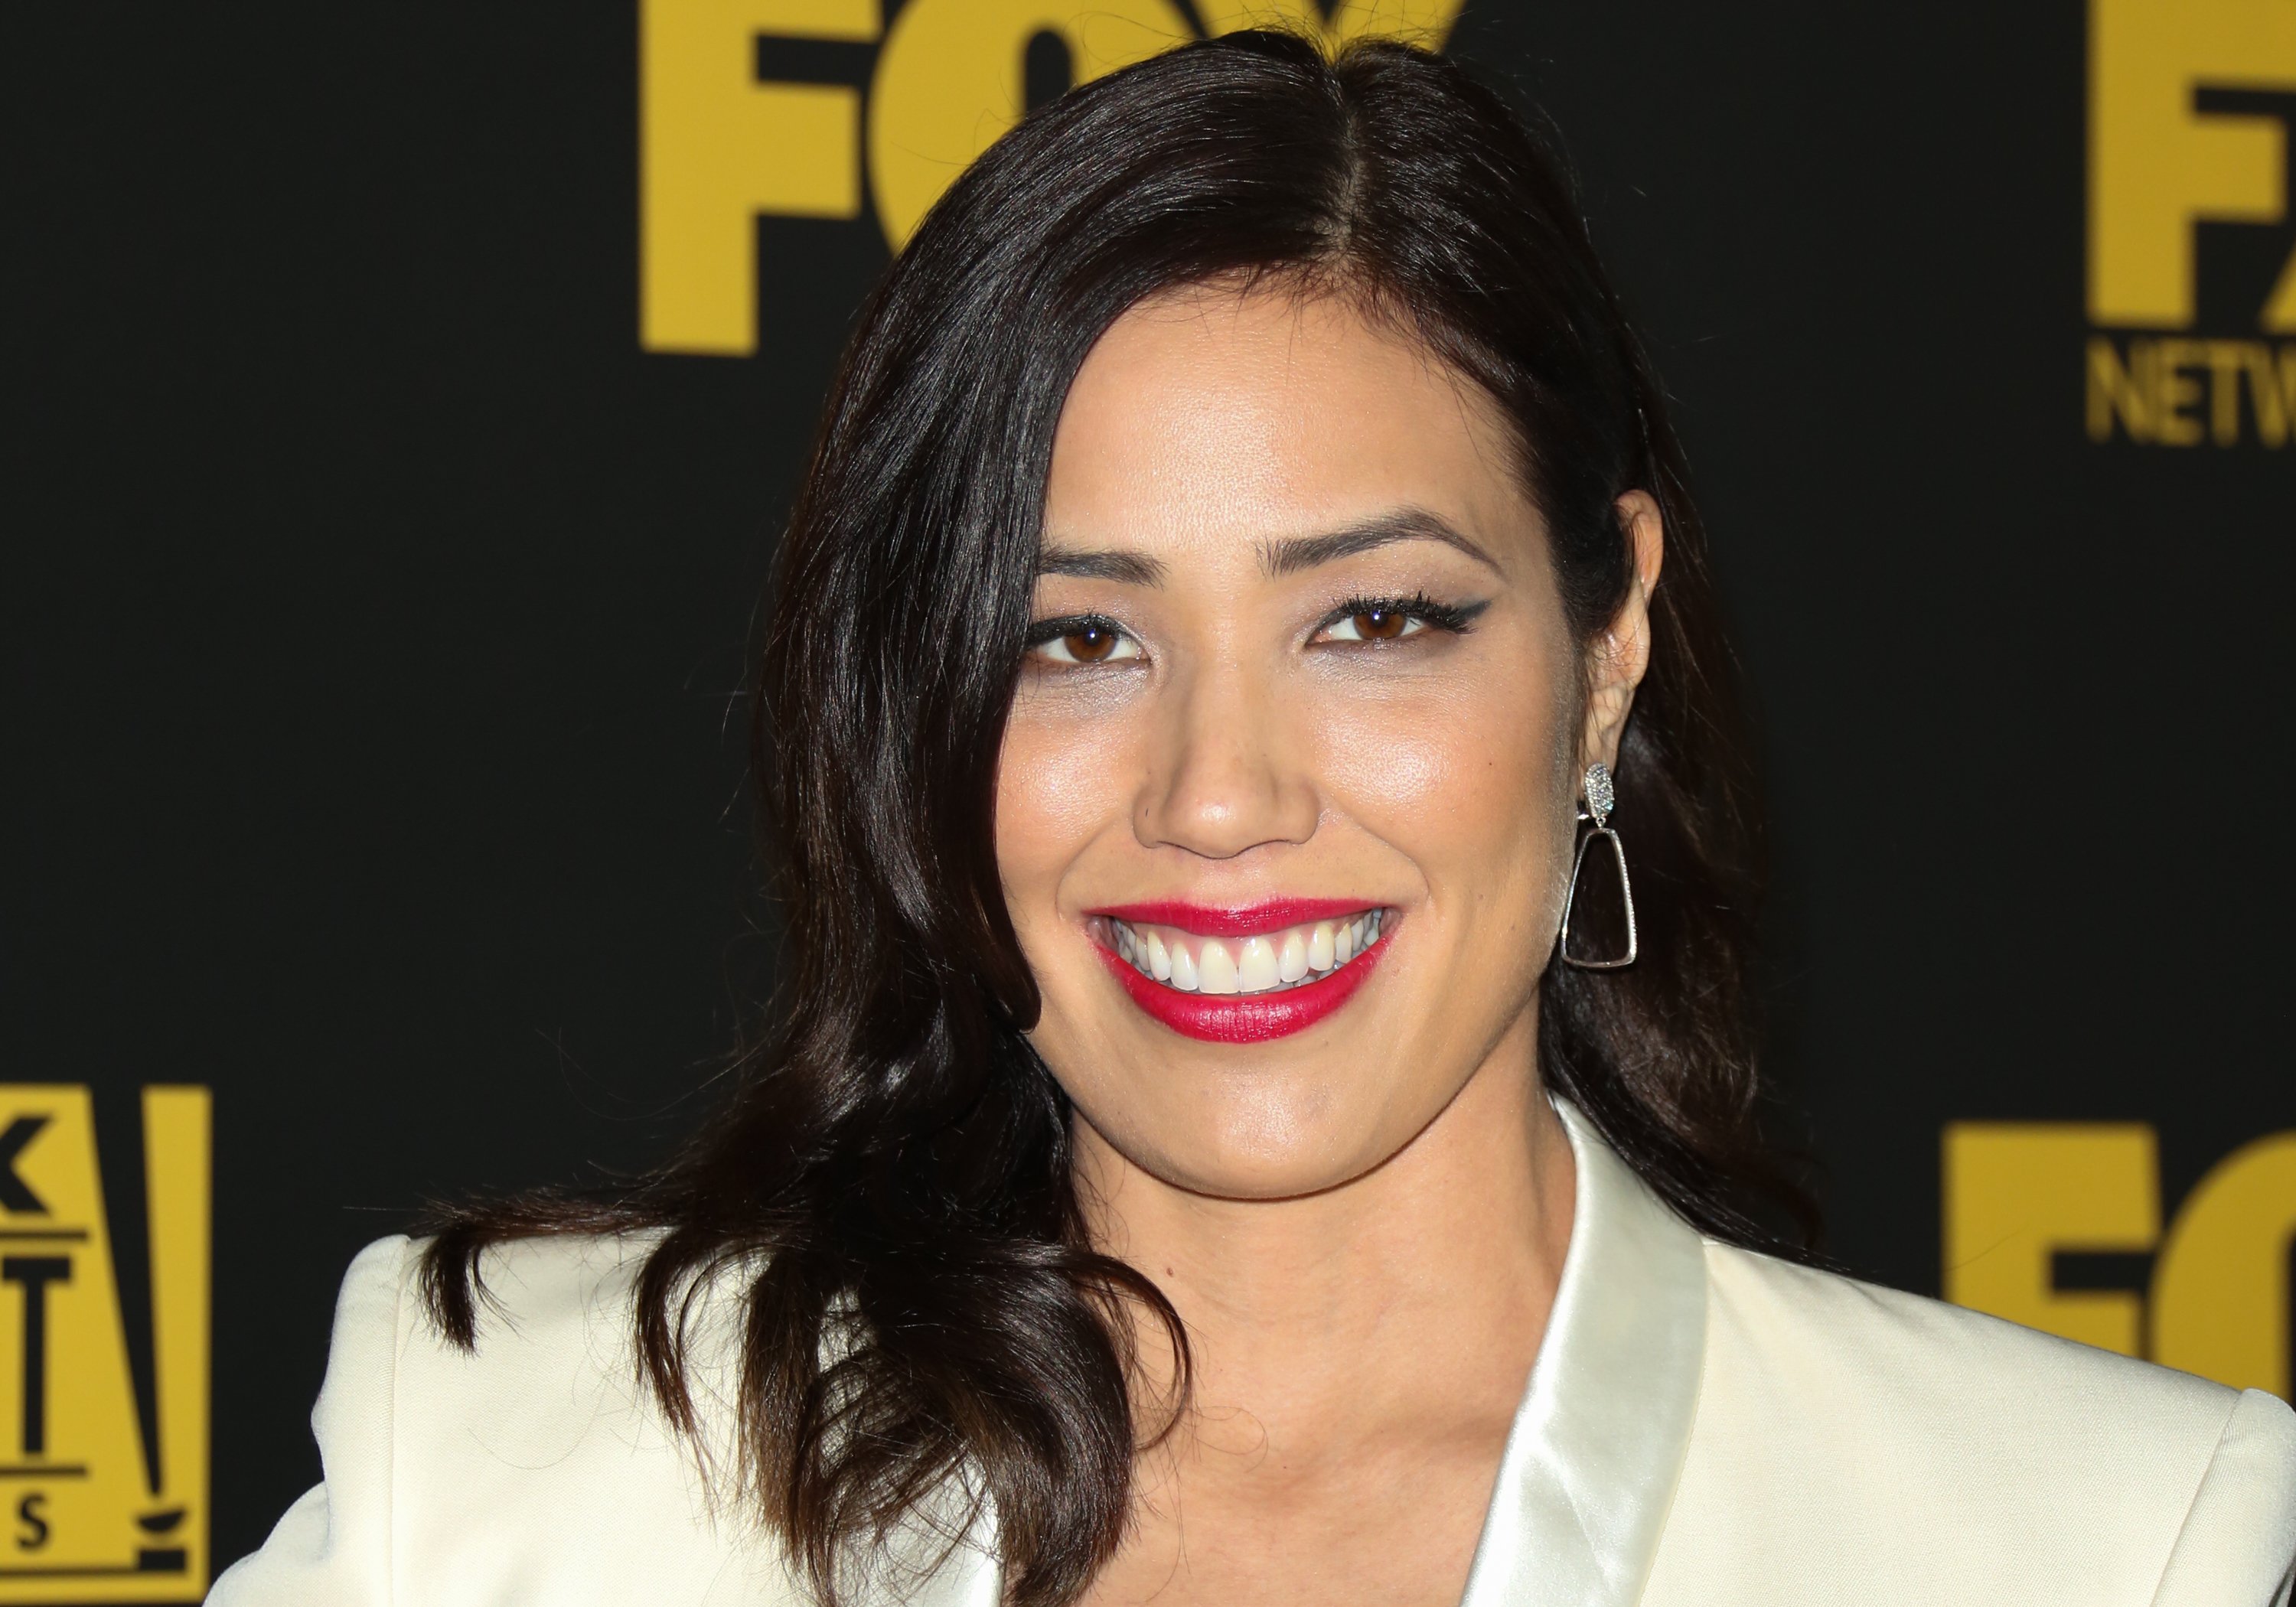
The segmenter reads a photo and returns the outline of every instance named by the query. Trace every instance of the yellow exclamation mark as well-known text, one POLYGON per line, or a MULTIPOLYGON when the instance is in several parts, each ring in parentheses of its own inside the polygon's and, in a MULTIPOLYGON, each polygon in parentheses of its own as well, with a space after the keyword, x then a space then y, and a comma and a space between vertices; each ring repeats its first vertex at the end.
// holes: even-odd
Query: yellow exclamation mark
POLYGON ((203 1591, 208 1578, 211 1258, 211 1095, 205 1087, 153 1086, 143 1092, 152 1314, 161 1480, 148 1513, 139 1518, 150 1551, 182 1550, 184 1554, 184 1578, 195 1591, 203 1591))

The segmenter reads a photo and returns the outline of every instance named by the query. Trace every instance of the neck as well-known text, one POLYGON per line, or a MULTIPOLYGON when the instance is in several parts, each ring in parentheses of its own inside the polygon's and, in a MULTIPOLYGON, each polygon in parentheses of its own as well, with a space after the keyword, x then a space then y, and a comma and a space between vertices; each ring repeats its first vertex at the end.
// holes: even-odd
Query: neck
MULTIPOLYGON (((1210 1198, 1176 1187, 1132 1165, 1088 1127, 1078 1124, 1078 1165, 1097 1242, 1154 1280, 1185 1323, 1194 1369, 1189 1405, 1168 1443, 1177 1455, 1230 1450, 1301 1466, 1401 1432, 1478 1431, 1511 1420, 1544 1332, 1570 1240, 1575 1177, 1570 1143, 1535 1077, 1535 1020, 1528 1016, 1506 1035, 1443 1111, 1396 1155, 1357 1178, 1309 1196, 1263 1201, 1210 1198)), ((1152 1333, 1140 1347, 1146 1398, 1168 1398, 1168 1358, 1152 1333)))

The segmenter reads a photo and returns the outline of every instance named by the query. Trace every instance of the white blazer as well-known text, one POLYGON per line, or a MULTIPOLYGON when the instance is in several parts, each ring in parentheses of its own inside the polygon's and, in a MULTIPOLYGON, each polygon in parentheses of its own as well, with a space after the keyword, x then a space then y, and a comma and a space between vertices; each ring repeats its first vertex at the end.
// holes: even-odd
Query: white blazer
MULTIPOLYGON (((1945 1306, 1707 1241, 1670 1214, 1568 1105, 1562 1107, 1578 1159, 1577 1214, 1558 1298, 1500 1469, 1462 1607, 2285 1607, 2296 1563, 2296 1416, 2287 1406, 1945 1306)), ((603 1240, 541 1241, 490 1253, 487 1281, 504 1304, 471 1357, 443 1344, 419 1312, 415 1246, 395 1237, 362 1252, 340 1294, 327 1378, 314 1416, 325 1480, 287 1512, 266 1546, 217 1582, 210 1607, 775 1607, 804 1599, 775 1547, 737 1507, 710 1501, 693 1448, 675 1439, 634 1377, 628 1294, 643 1246, 603 1240)), ((996 1607, 998 1570, 984 1550, 968 1547, 879 1598, 883 1607, 996 1607)), ((705 1371, 703 1456, 727 1454, 731 1422, 705 1371)))

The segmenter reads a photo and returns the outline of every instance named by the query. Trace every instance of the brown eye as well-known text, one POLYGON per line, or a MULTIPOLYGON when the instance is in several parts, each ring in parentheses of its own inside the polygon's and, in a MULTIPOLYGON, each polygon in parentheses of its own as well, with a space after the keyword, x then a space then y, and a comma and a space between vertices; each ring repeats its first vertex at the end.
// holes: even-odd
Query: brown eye
POLYGON ((1070 657, 1079 663, 1098 663, 1105 660, 1112 654, 1119 639, 1118 633, 1103 626, 1090 625, 1063 635, 1061 640, 1070 657))
POLYGON ((1047 623, 1032 652, 1041 660, 1070 666, 1102 666, 1142 658, 1140 644, 1119 627, 1104 619, 1088 618, 1047 623))
POLYGON ((1345 610, 1321 630, 1316 638, 1316 643, 1346 644, 1388 644, 1412 637, 1431 628, 1429 614, 1447 612, 1457 615, 1459 626, 1473 616, 1439 609, 1423 596, 1406 602, 1354 599, 1341 605, 1345 610))

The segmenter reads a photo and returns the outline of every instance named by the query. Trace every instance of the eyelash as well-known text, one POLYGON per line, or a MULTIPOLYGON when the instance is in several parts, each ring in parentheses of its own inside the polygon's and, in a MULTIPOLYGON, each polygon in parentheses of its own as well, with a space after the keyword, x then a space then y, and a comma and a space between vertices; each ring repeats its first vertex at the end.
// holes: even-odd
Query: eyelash
POLYGON ((1137 640, 1119 623, 1105 616, 1086 613, 1041 620, 1031 625, 1024 638, 1024 652, 1032 654, 1068 636, 1093 630, 1101 630, 1133 645, 1136 651, 1120 659, 1115 658, 1090 663, 1071 660, 1052 661, 1066 668, 1090 668, 1105 663, 1124 662, 1139 656, 1137 640))
MULTIPOLYGON (((1467 634, 1488 603, 1454 604, 1439 603, 1422 591, 1406 597, 1352 597, 1334 606, 1313 629, 1311 639, 1357 616, 1378 613, 1397 614, 1422 627, 1456 635, 1467 634)), ((1098 663, 1125 662, 1139 656, 1137 640, 1118 622, 1103 615, 1084 613, 1037 621, 1030 626, 1024 638, 1024 650, 1031 654, 1068 636, 1089 630, 1103 630, 1135 646, 1135 652, 1098 663)), ((1384 646, 1405 637, 1365 639, 1353 643, 1333 643, 1326 645, 1384 646)), ((1098 665, 1055 659, 1054 663, 1072 664, 1077 668, 1095 668, 1098 665)))
MULTIPOLYGON (((1476 619, 1488 607, 1488 603, 1454 604, 1437 602, 1422 590, 1407 597, 1352 597, 1336 605, 1315 628, 1316 636, 1356 616, 1377 613, 1398 614, 1423 626, 1460 635, 1471 630, 1476 619)), ((1386 643, 1374 639, 1359 644, 1365 645, 1382 645, 1386 643)))

